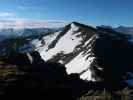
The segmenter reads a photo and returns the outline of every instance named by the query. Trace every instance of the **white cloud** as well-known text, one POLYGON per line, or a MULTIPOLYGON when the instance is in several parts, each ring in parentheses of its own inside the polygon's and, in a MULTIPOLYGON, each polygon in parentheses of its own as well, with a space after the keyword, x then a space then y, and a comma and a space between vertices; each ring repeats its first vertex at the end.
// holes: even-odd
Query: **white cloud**
POLYGON ((66 25, 67 23, 63 21, 51 20, 31 20, 24 18, 15 18, 17 19, 13 18, 15 19, 1 20, 0 21, 0 28, 53 28, 62 27, 66 25))
POLYGON ((15 17, 15 14, 11 12, 0 12, 0 17, 15 17))
MULTIPOLYGON (((12 12, 0 12, 0 28, 43 28, 41 27, 45 28, 43 27, 47 28, 51 28, 62 27, 67 24, 66 23, 65 21, 53 20, 33 20, 26 18, 19 17, 16 13, 12 12)), ((26 9, 22 7, 20 7, 23 9, 26 9)))

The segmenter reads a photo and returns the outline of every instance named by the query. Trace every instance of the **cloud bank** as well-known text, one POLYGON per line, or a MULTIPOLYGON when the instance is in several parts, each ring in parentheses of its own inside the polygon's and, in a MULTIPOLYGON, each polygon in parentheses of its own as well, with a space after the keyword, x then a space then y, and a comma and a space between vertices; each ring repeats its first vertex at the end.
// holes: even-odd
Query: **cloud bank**
POLYGON ((48 21, 44 20, 46 21, 42 20, 26 20, 19 19, 15 20, 0 20, 0 28, 53 28, 62 27, 66 25, 68 23, 66 23, 62 21, 48 21))
POLYGON ((31 19, 33 20, 26 18, 22 18, 18 16, 13 12, 0 12, 0 29, 15 28, 53 28, 62 27, 66 25, 67 23, 65 21, 53 20, 35 20, 31 19))
POLYGON ((0 12, 0 17, 15 17, 14 13, 10 12, 0 12))

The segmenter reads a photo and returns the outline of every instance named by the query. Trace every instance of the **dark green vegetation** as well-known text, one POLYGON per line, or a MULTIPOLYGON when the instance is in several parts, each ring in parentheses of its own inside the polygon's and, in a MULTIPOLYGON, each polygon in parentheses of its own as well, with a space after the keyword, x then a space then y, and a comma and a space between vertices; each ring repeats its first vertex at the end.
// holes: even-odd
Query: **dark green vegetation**
POLYGON ((14 54, 13 60, 12 58, 3 58, 1 61, 0 66, 1 64, 0 73, 0 87, 1 85, 0 94, 1 92, 0 97, 9 98, 17 98, 17 96, 24 98, 31 97, 35 97, 39 98, 41 97, 46 99, 47 100, 51 100, 55 99, 62 100, 75 100, 87 91, 88 91, 89 86, 88 83, 80 79, 78 74, 75 74, 67 75, 65 68, 65 66, 57 63, 48 62, 44 62, 41 58, 39 54, 36 52, 31 52, 33 53, 21 54, 14 54), (34 58, 33 62, 30 61, 27 55, 28 54, 34 58))
POLYGON ((126 88, 125 89, 117 91, 109 92, 111 91, 102 90, 104 91, 95 90, 97 91, 91 90, 86 93, 86 94, 76 100, 132 100, 133 98, 133 90, 126 88))

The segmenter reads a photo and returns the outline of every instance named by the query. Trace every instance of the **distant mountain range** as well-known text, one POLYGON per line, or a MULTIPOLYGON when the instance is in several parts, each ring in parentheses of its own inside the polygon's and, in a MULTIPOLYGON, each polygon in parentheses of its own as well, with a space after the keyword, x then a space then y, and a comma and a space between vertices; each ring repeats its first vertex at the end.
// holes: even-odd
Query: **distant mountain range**
POLYGON ((41 35, 46 33, 55 32, 62 29, 63 28, 37 28, 29 29, 31 28, 17 29, 10 28, 8 29, 0 29, 0 41, 8 38, 19 37, 26 37, 34 35, 41 35))
MULTIPOLYGON (((45 24, 44 27, 42 26, 39 28, 40 27, 36 28, 33 27, 29 28, 28 27, 27 25, 27 28, 24 28, 24 26, 20 28, 13 28, 11 25, 9 28, 5 27, 1 28, 0 31, 0 40, 2 40, 9 37, 10 39, 10 37, 25 36, 36 35, 48 33, 53 32, 59 31, 59 30, 63 29, 64 25, 65 26, 65 22, 63 25, 63 21, 62 24, 62 26, 57 25, 56 27, 56 23, 57 23, 59 22, 53 22, 53 25, 52 22, 49 23, 50 25, 51 23, 50 27, 48 24, 47 26, 47 28, 45 24)), ((111 29, 115 31, 127 34, 133 34, 133 27, 129 27, 123 26, 115 27, 103 25, 99 26, 96 27, 101 27, 107 29, 111 29)), ((2 21, 3 23, 6 21, 2 21)), ((24 23, 26 24, 28 25, 28 23, 24 23)), ((61 22, 59 23, 60 25, 61 23, 61 22)), ((7 20, 6 22, 8 22, 7 20)), ((45 23, 47 24, 47 23, 49 22, 45 23)))
POLYGON ((133 34, 133 27, 120 26, 116 27, 109 26, 103 25, 99 26, 107 29, 112 29, 118 32, 124 33, 127 34, 133 34))
POLYGON ((116 30, 116 31, 129 34, 133 34, 133 27, 130 27, 120 26, 114 29, 116 30))

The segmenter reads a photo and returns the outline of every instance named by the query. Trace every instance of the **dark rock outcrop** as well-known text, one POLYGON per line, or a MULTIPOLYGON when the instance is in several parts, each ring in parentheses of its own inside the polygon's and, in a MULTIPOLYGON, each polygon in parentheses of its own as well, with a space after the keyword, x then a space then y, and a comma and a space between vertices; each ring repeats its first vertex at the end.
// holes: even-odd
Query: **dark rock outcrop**
POLYGON ((118 33, 110 29, 105 29, 101 28, 98 34, 98 37, 92 45, 92 52, 95 58, 91 65, 91 69, 93 73, 93 77, 98 81, 99 81, 103 82, 105 87, 110 88, 119 88, 123 86, 125 81, 131 78, 130 76, 129 78, 128 72, 133 72, 133 65, 132 67, 133 59, 133 43, 130 41, 128 40, 130 39, 129 35, 125 35, 121 33, 118 33))
MULTIPOLYGON (((18 96, 24 98, 30 97, 36 98, 34 97, 41 98, 41 97, 47 100, 51 100, 55 99, 62 100, 76 100, 77 98, 81 96, 88 91, 89 87, 88 82, 84 81, 80 79, 78 74, 75 74, 67 75, 65 66, 61 64, 52 62, 46 62, 42 60, 38 52, 32 52, 30 53, 23 53, 25 54, 16 53, 10 62, 12 65, 16 65, 18 72, 16 73, 19 73, 20 72, 24 74, 16 74, 13 81, 8 82, 7 80, 3 81, 4 82, 7 84, 8 84, 3 90, 2 89, 3 93, 0 97, 2 97, 7 98, 5 97, 12 98, 17 98, 18 96), (32 59, 32 64, 31 61, 31 57, 32 59)), ((6 58, 6 62, 7 64, 7 60, 6 58)))

